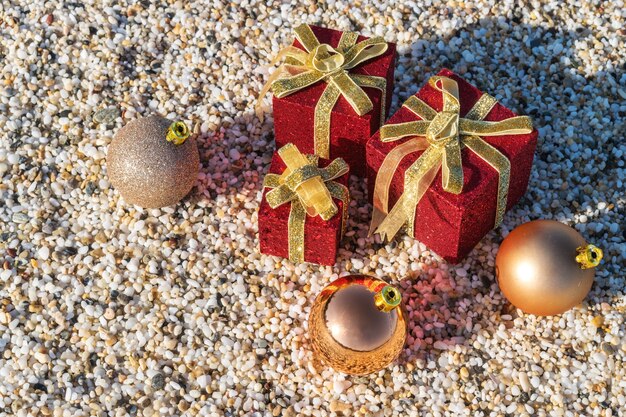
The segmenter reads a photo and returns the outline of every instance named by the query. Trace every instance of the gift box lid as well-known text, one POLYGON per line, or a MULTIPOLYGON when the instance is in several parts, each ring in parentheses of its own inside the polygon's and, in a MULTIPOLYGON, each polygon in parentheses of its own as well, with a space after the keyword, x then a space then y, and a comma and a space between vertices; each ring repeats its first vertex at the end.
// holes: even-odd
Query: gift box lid
MULTIPOLYGON (((307 216, 305 224, 306 233, 304 239, 304 261, 327 265, 334 265, 338 246, 341 239, 342 219, 343 210, 347 208, 340 199, 333 198, 339 212, 327 221, 323 220, 320 216, 307 216)), ((287 203, 272 209, 267 200, 266 196, 270 189, 264 188, 258 214, 259 224, 259 240, 261 252, 287 258, 289 257, 289 230, 288 221, 291 210, 291 203, 287 203)), ((269 173, 281 175, 287 167, 277 152, 275 152, 270 167, 269 173)), ((332 181, 334 181, 347 187, 349 172, 332 181)), ((319 158, 318 167, 326 167, 331 161, 319 158)))
MULTIPOLYGON (((498 173, 487 162, 464 146, 462 150, 462 163, 464 179, 463 190, 461 194, 454 194, 444 190, 442 184, 442 174, 440 169, 425 197, 430 193, 434 193, 454 207, 465 207, 471 202, 484 195, 484 187, 494 188, 494 199, 498 180, 498 173)), ((522 135, 506 135, 481 138, 495 147, 511 161, 515 161, 520 154, 528 152, 534 153, 538 131, 534 129, 531 133, 522 135)), ((483 92, 449 69, 443 69, 436 75, 445 76, 452 79, 458 83, 460 104, 460 116, 464 116, 480 98, 483 92)), ((427 83, 415 95, 438 112, 442 110, 443 100, 442 94, 427 83)), ((518 115, 498 102, 483 120, 490 121, 499 121, 518 115)), ((412 121, 421 119, 414 112, 402 106, 385 124, 394 124, 412 121)), ((377 142, 375 146, 381 154, 385 155, 398 145, 410 139, 409 137, 396 141, 384 143, 380 141, 380 131, 369 140, 377 142)), ((396 174, 403 176, 405 172, 417 158, 402 159, 396 174)), ((514 175, 515 169, 512 167, 511 180, 511 187, 517 179, 514 175)), ((507 210, 515 202, 509 200, 507 204, 507 210)), ((404 181, 397 181, 394 175, 394 185, 404 181)))
MULTIPOLYGON (((367 61, 356 67, 350 70, 350 73, 368 75, 380 77, 387 79, 389 74, 389 70, 393 65, 395 59, 396 45, 393 43, 387 42, 388 47, 384 54, 367 61)), ((322 80, 316 83, 311 86, 281 98, 288 102, 309 107, 315 107, 319 99, 326 87, 326 82, 322 80)), ((338 30, 330 29, 312 25, 309 25, 319 42, 328 44, 336 48, 343 32, 338 30)), ((340 96, 332 111, 342 113, 348 116, 357 117, 362 117, 368 119, 372 116, 372 111, 362 116, 358 116, 352 107, 344 97, 340 96)), ((379 94, 373 94, 370 92, 379 90, 367 87, 363 87, 372 102, 374 110, 380 107, 380 100, 386 99, 379 94)), ((295 38, 292 46, 305 50, 301 43, 295 38)), ((357 43, 369 38, 359 35, 357 43)))

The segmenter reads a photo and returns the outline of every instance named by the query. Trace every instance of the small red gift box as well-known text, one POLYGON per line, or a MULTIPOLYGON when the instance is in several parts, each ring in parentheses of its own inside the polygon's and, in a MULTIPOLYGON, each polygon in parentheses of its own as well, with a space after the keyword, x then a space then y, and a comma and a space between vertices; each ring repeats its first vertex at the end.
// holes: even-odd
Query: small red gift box
MULTIPOLYGON (((290 247, 297 232, 293 227, 294 221, 294 204, 301 204, 301 200, 288 201, 273 208, 268 199, 268 193, 275 190, 280 181, 269 182, 267 178, 274 175, 274 179, 283 174, 287 167, 277 151, 273 157, 268 175, 265 182, 262 200, 259 210, 258 217, 260 248, 261 253, 289 258, 294 262, 308 262, 331 266, 335 264, 339 245, 346 225, 349 196, 347 185, 349 174, 347 164, 343 161, 338 159, 333 162, 308 155, 310 161, 318 161, 314 165, 323 169, 327 169, 338 162, 343 164, 344 168, 336 177, 330 174, 330 178, 323 178, 337 208, 337 212, 327 220, 323 220, 321 215, 311 216, 305 213, 305 217, 302 236, 303 246, 299 259, 290 247)), ((334 170, 335 174, 340 171, 334 170)))
MULTIPOLYGON (((414 237, 446 260, 455 263, 464 258, 490 230, 501 221, 502 215, 518 201, 527 188, 538 132, 533 129, 528 118, 520 117, 481 91, 450 70, 444 69, 417 93, 407 101, 367 143, 368 184, 370 200, 374 202, 375 216, 388 195, 388 204, 382 212, 381 218, 392 212, 405 191, 405 184, 412 184, 407 194, 415 201, 415 189, 424 189, 423 197, 413 209, 399 210, 407 221, 414 237), (436 162, 437 152, 446 156, 442 163, 458 161, 443 177, 442 167, 437 170, 437 165, 428 165, 429 159, 436 162), (430 182, 419 184, 405 175, 408 169, 427 173, 430 182), (469 130, 477 134, 457 135, 457 144, 441 138, 454 132, 455 119, 458 131, 469 130), (449 112, 455 105, 454 93, 444 92, 443 79, 453 92, 458 87, 456 102, 458 117, 449 112), (457 184, 455 192, 445 191, 444 182, 451 190, 456 176, 457 184), (380 135, 401 137, 384 143, 380 135), (407 135, 407 129, 422 130, 420 135, 407 135), (457 145, 461 152, 445 149, 449 145, 457 145), (431 116, 425 119, 416 114, 421 111, 431 116), (383 171, 391 174, 380 174, 381 167, 387 157, 383 171), (481 121, 498 122, 487 126, 481 121), (438 126, 427 125, 434 120, 438 126), (397 151, 404 146, 408 151, 397 151), (499 171, 493 168, 500 164, 499 171), (508 124, 504 129, 500 125, 508 124)), ((384 223, 372 220, 374 228, 384 223)), ((395 234, 393 226, 387 235, 395 234)))
MULTIPOLYGON (((385 42, 377 37, 382 44, 378 43, 379 51, 386 49, 383 53, 365 60, 353 68, 346 69, 348 76, 354 79, 365 94, 371 103, 371 110, 360 116, 344 95, 340 94, 333 106, 330 98, 330 105, 323 105, 319 108, 330 108, 326 123, 330 125, 325 129, 316 122, 316 108, 321 100, 329 98, 328 86, 334 83, 331 75, 301 89, 278 98, 274 88, 273 107, 276 146, 278 148, 288 143, 295 143, 303 153, 316 154, 326 159, 342 158, 349 164, 352 173, 365 177, 365 146, 367 141, 379 128, 387 116, 393 90, 395 53, 395 44, 385 42), (369 83, 372 87, 363 86, 369 83)), ((313 26, 307 26, 316 39, 311 41, 307 49, 299 39, 307 37, 301 35, 294 41, 292 46, 311 54, 316 43, 329 45, 341 52, 340 41, 345 32, 313 26)), ((352 34, 357 45, 363 41, 375 39, 352 34)))

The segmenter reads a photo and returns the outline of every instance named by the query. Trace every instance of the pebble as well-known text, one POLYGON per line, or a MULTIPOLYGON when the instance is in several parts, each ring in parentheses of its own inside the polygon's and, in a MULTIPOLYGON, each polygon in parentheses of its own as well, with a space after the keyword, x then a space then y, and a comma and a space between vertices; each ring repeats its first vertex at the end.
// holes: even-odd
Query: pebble
POLYGON ((18 212, 20 213, 14 213, 11 218, 13 222, 14 222, 18 224, 23 224, 28 223, 30 219, 29 216, 24 213, 18 212))
POLYGON ((11 165, 17 165, 19 162, 19 155, 15 153, 9 153, 8 155, 7 153, 6 161, 11 165))
POLYGON ((234 149, 230 149, 229 154, 230 158, 234 161, 236 161, 240 159, 241 157, 241 155, 238 150, 234 149))
POLYGON ((619 414, 626 406, 626 348, 620 324, 626 309, 623 299, 624 227, 626 223, 623 127, 626 92, 623 2, 542 2, 541 7, 498 0, 383 2, 335 0, 331 2, 217 2, 212 8, 200 1, 168 2, 122 1, 102 7, 55 0, 32 0, 27 8, 13 7, 4 12, 0 88, 0 254, 0 357, 0 415, 99 415, 269 415, 286 416, 353 415, 357 416, 576 415, 619 414), (487 234, 461 264, 449 265, 422 244, 402 235, 387 245, 368 235, 370 208, 365 182, 351 177, 350 216, 336 266, 296 265, 284 259, 258 254, 257 221, 263 177, 275 146, 270 96, 260 99, 267 114, 262 123, 253 113, 260 88, 270 72, 266 64, 293 36, 292 27, 301 21, 382 36, 398 45, 391 113, 442 67, 452 68, 517 113, 531 115, 539 133, 528 190, 505 216, 501 227, 487 234), (307 331, 311 302, 324 286, 349 270, 386 278, 403 289, 409 337, 400 359, 378 374, 362 377, 343 376, 315 360, 307 331), (558 219, 577 228, 588 242, 599 244, 606 254, 585 303, 558 317, 540 318, 513 310, 499 291, 493 265, 502 236, 523 221, 540 218, 558 219), (124 204, 107 179, 106 152, 114 133, 131 120, 154 113, 197 124, 202 167, 194 190, 174 208, 142 209, 124 204))
POLYGON ((530 392, 531 386, 530 381, 527 374, 524 372, 520 372, 519 375, 519 379, 520 385, 523 391, 528 392, 530 392))
POLYGON ((104 313, 104 317, 108 320, 112 320, 115 316, 115 312, 113 309, 109 308, 107 308, 104 313))
POLYGON ((48 260, 50 253, 49 248, 47 247, 43 247, 38 250, 38 252, 39 258, 43 260, 48 260))
POLYGON ((608 357, 604 352, 597 352, 591 355, 592 359, 600 363, 604 363, 607 361, 608 357))
POLYGON ((354 269, 358 271, 363 269, 365 265, 363 261, 360 259, 354 259, 353 257, 352 261, 352 265, 354 269))
POLYGON ((329 410, 330 412, 337 413, 345 413, 345 412, 350 410, 351 408, 350 404, 335 400, 334 400, 330 402, 329 410))
POLYGON ((602 326, 604 323, 604 317, 599 315, 593 318, 591 322, 593 326, 598 328, 602 326))
POLYGON ((531 384, 533 388, 537 388, 540 386, 541 382, 541 381, 538 377, 534 376, 530 379, 531 384))
POLYGON ((50 359, 48 355, 44 353, 40 352, 35 352, 34 354, 34 358, 40 363, 44 364, 48 363, 50 359))
POLYGON ((440 341, 436 341, 433 346, 435 349, 442 350, 446 350, 448 349, 448 345, 444 342, 440 341))
POLYGON ((336 394, 342 394, 345 390, 351 386, 351 382, 344 380, 342 381, 340 380, 333 382, 333 389, 336 394))
POLYGON ((163 374, 159 373, 157 373, 152 377, 151 384, 152 388, 156 390, 161 390, 165 385, 165 380, 163 374))
POLYGON ((206 387, 210 381, 210 376, 206 375, 203 374, 198 377, 197 380, 198 385, 202 388, 206 387))
POLYGON ((99 110, 94 114, 93 118, 95 122, 103 124, 108 124, 113 122, 120 114, 120 110, 116 107, 108 107, 103 109, 99 110))
POLYGON ((463 59, 467 62, 470 63, 474 62, 474 56, 470 51, 466 50, 462 52, 463 59))

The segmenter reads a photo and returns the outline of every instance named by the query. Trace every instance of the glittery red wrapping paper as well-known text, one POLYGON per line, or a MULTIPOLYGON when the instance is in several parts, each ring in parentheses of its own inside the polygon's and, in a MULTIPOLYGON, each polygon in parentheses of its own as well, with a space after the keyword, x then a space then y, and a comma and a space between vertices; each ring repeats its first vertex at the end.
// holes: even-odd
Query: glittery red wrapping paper
MULTIPOLYGON (((395 44, 389 43, 385 53, 350 70, 351 73, 384 77, 387 83, 386 97, 382 98, 380 90, 363 87, 373 105, 373 110, 359 117, 344 97, 339 98, 331 113, 330 142, 330 159, 341 157, 347 162, 353 174, 364 177, 366 170, 365 146, 367 141, 380 126, 380 99, 386 100, 386 114, 381 117, 386 120, 393 90, 395 53, 396 49, 395 44)), ((320 81, 314 85, 282 98, 273 97, 273 106, 276 147, 279 148, 288 143, 295 143, 302 153, 314 154, 314 113, 315 107, 326 86, 326 82, 320 81)), ((320 42, 336 47, 343 32, 312 26, 310 27, 320 42)), ((304 49, 296 39, 292 45, 304 49)), ((367 39, 367 37, 359 36, 357 42, 367 39)))
MULTIPOLYGON (((482 159, 467 148, 463 148, 462 153, 464 184, 462 193, 457 195, 444 191, 442 185, 441 170, 418 205, 416 212, 414 237, 449 262, 456 263, 467 255, 494 225, 496 208, 498 173, 482 159)), ((483 137, 484 140, 494 146, 511 161, 511 172, 507 206, 507 211, 520 199, 527 187, 537 140, 537 131, 533 130, 529 135, 509 135, 494 137, 483 137)), ((389 151, 410 138, 388 143, 382 143, 378 132, 367 143, 368 182, 370 201, 372 200, 376 174, 389 151)), ((451 71, 444 68, 439 74, 453 79, 458 82, 461 107, 461 116, 465 115, 481 96, 482 92, 451 71)), ((393 178, 390 188, 389 210, 403 193, 404 172, 421 155, 421 151, 406 156, 401 162, 393 178)), ((426 84, 416 95, 437 111, 442 111, 442 94, 426 84)), ((515 113, 498 103, 484 119, 488 121, 498 121, 515 116, 515 113)), ((400 123, 420 119, 407 108, 400 108, 388 121, 388 123, 400 123)))
MULTIPOLYGON (((341 215, 343 208, 343 202, 337 199, 333 199, 338 208, 338 213, 327 222, 318 216, 313 217, 307 216, 305 224, 305 239, 304 256, 305 262, 331 266, 335 264, 339 244, 341 240, 341 215)), ((264 188, 262 200, 258 215, 259 236, 261 253, 288 258, 288 220, 292 204, 286 203, 273 210, 269 205, 265 196, 270 189, 264 188)), ((279 155, 274 153, 269 173, 281 174, 286 167, 279 155)), ((333 181, 347 186, 349 173, 333 181)), ((318 166, 325 167, 331 161, 320 158, 318 166)))

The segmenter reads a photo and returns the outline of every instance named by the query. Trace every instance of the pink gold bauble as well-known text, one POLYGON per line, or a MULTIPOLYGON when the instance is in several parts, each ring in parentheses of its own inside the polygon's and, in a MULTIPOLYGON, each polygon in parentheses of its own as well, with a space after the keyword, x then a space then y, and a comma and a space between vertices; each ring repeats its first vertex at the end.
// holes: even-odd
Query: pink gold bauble
POLYGON ((309 319, 309 335, 314 352, 326 363, 336 370, 349 374, 361 375, 375 372, 387 366, 397 358, 404 346, 407 331, 400 290, 379 279, 361 275, 354 275, 339 278, 323 289, 316 299, 312 307, 309 319))

